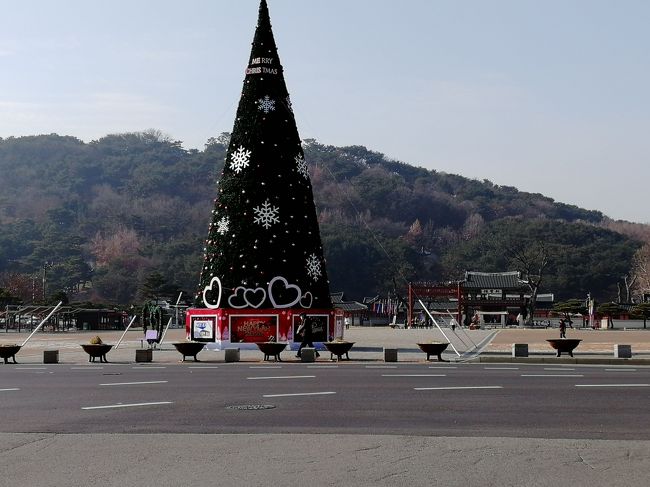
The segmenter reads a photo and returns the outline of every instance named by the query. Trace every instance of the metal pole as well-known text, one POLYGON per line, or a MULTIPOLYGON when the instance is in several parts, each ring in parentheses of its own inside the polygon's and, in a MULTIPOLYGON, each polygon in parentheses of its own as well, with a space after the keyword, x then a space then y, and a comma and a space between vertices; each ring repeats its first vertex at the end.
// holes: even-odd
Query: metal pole
POLYGON ((43 266, 42 285, 42 296, 43 302, 45 302, 46 290, 45 291, 46 285, 46 269, 47 264, 44 264, 43 266))
POLYGON ((178 298, 175 305, 175 325, 178 329, 179 326, 178 319, 178 311, 179 303, 183 293, 182 294, 182 290, 179 294, 178 298))
POLYGON ((138 315, 134 315, 130 322, 121 336, 114 348, 117 349, 122 341, 127 332, 134 322, 137 316, 138 315))
POLYGON ((163 342, 168 329, 170 326, 172 321, 172 317, 170 317, 166 326, 164 330, 161 338, 159 342, 158 343, 159 347, 160 345, 161 347, 163 342))
POLYGON ((40 323, 21 345, 21 347, 25 345, 31 338, 41 327, 59 308, 62 304, 61 300, 56 306, 40 323))

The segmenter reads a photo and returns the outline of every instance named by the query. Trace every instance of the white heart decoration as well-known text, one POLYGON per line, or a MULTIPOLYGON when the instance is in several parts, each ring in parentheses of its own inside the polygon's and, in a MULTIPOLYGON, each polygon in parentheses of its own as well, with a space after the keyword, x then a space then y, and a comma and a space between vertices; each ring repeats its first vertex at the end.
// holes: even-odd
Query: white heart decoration
POLYGON ((220 279, 217 277, 213 277, 209 285, 204 288, 202 296, 204 305, 209 309, 218 309, 220 306, 221 297, 222 293, 222 285, 220 279), (214 287, 215 281, 218 285, 218 297, 216 305, 210 304, 206 298, 206 293, 213 290, 213 285, 214 287))
POLYGON ((268 288, 268 296, 274 308, 289 308, 293 306, 301 301, 302 292, 298 285, 293 284, 289 284, 287 280, 284 277, 278 276, 272 279, 269 283, 268 288), (285 289, 295 289, 297 296, 293 301, 289 303, 284 303, 278 304, 274 298, 272 289, 274 285, 278 281, 282 282, 285 289))
POLYGON ((244 291, 244 299, 249 306, 253 308, 259 308, 264 302, 266 298, 267 294, 265 289, 261 288, 254 288, 256 289, 249 288, 244 291), (258 296, 261 292, 261 298, 258 296))
POLYGON ((243 300, 243 304, 239 305, 237 304, 233 304, 232 299, 240 297, 240 292, 245 293, 246 289, 245 287, 241 286, 240 286, 235 289, 233 294, 229 297, 228 302, 229 306, 235 309, 242 309, 247 307, 248 305, 243 294, 241 297, 242 302, 243 300))
POLYGON ((300 303, 301 307, 305 308, 306 309, 311 308, 311 307, 313 303, 313 296, 311 292, 307 291, 306 293, 301 296, 300 303), (306 303, 305 299, 308 297, 309 298, 308 303, 309 304, 304 304, 306 303))

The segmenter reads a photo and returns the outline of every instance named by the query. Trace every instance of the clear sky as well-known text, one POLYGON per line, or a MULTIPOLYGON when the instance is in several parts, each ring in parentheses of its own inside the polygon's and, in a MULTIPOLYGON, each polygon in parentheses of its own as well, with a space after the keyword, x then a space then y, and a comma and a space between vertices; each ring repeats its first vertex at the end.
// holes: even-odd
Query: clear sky
MULTIPOLYGON (((400 161, 547 195, 559 201, 601 211, 612 218, 650 223, 650 28, 650 1, 639 0, 268 0, 272 22, 301 137, 335 145, 363 145, 400 161)), ((47 133, 77 136, 87 142, 110 133, 159 129, 190 148, 202 148, 209 137, 231 131, 257 18, 257 0, 0 0, 0 137, 47 133)))

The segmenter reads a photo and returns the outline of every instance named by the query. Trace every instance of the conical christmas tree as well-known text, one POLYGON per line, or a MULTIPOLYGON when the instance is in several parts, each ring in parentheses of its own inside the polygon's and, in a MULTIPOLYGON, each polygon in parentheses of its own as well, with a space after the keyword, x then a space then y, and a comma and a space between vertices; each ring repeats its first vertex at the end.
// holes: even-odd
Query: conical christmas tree
POLYGON ((240 309, 275 309, 298 308, 306 310, 332 308, 311 183, 272 31, 266 1, 262 0, 248 68, 221 179, 205 248, 205 256, 196 303, 200 307, 240 309))

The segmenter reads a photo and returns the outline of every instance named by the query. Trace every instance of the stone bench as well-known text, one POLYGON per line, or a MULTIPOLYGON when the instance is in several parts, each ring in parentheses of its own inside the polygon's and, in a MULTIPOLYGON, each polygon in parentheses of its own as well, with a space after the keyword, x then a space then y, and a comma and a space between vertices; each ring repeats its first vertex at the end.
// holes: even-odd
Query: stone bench
POLYGON ((617 358, 632 358, 632 352, 631 345, 627 345, 615 344, 614 347, 614 357, 617 358))
POLYGON ((307 347, 303 347, 300 353, 301 362, 306 363, 311 363, 315 362, 316 355, 316 351, 315 348, 307 347))
POLYGON ((528 357, 528 344, 518 343, 514 343, 516 344, 512 344, 512 357, 528 357))
POLYGON ((397 362, 398 360, 398 349, 396 348, 388 348, 384 347, 383 351, 384 355, 384 361, 387 362, 397 362))
POLYGON ((146 349, 136 349, 135 354, 135 362, 152 362, 153 358, 153 351, 150 347, 146 349))
POLYGON ((240 349, 238 348, 226 348, 225 351, 225 362, 239 362, 240 360, 240 349))
POLYGON ((59 350, 44 350, 43 353, 43 363, 46 364, 54 364, 59 363, 59 350))

